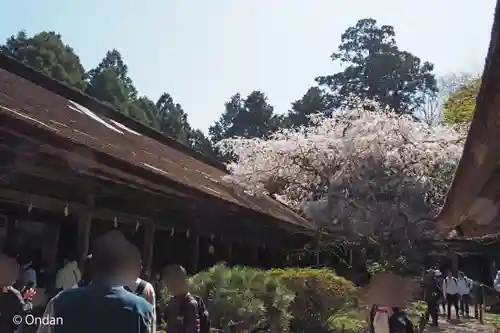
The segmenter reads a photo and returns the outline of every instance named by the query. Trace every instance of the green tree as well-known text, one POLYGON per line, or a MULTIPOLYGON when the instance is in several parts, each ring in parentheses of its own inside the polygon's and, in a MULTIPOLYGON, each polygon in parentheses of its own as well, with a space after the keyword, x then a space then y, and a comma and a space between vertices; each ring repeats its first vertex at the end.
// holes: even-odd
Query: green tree
POLYGON ((254 91, 247 96, 244 100, 239 93, 233 95, 225 105, 225 111, 217 122, 208 129, 213 143, 217 142, 223 139, 238 136, 249 138, 257 137, 261 138, 265 137, 280 127, 283 121, 283 117, 274 114, 274 108, 268 103, 266 95, 259 91, 254 91))
POLYGON ((120 53, 116 50, 108 51, 106 55, 96 68, 92 69, 88 73, 89 82, 86 90, 88 94, 100 100, 108 103, 115 107, 123 113, 149 126, 155 126, 154 116, 147 113, 153 110, 148 109, 144 110, 140 107, 144 105, 143 101, 137 101, 137 91, 131 79, 128 75, 128 68, 122 58, 120 53))
POLYGON ((289 125, 294 127, 308 124, 309 120, 308 116, 317 113, 323 113, 328 110, 330 104, 328 96, 318 87, 310 87, 301 99, 297 100, 292 103, 292 109, 288 113, 286 121, 289 125))
POLYGON ((50 76, 59 81, 64 82, 73 87, 81 90, 85 89, 86 84, 85 80, 86 74, 78 56, 74 52, 72 48, 64 43, 60 35, 52 31, 44 31, 37 34, 32 37, 28 37, 24 31, 21 31, 7 39, 6 43, 0 47, 0 51, 50 76))
POLYGON ((133 84, 132 79, 128 75, 128 67, 125 63, 120 53, 115 49, 107 52, 103 60, 99 63, 97 67, 89 71, 88 75, 91 81, 95 77, 107 69, 111 69, 115 72, 116 76, 121 84, 126 90, 128 99, 133 100, 137 99, 137 91, 133 84))
POLYGON ((149 104, 149 108, 154 112, 158 128, 164 134, 181 142, 195 150, 203 153, 208 156, 214 157, 216 156, 210 140, 205 136, 203 132, 197 129, 193 129, 188 122, 187 115, 180 104, 174 102, 172 97, 167 93, 163 93, 154 106, 154 108, 149 104))
POLYGON ((187 115, 180 104, 174 102, 171 96, 167 93, 163 93, 158 100, 156 104, 157 114, 157 118, 161 132, 189 146, 189 136, 191 131, 191 127, 188 122, 187 115))
POLYGON ((215 150, 212 145, 210 140, 201 130, 195 129, 191 129, 191 130, 188 136, 189 146, 193 149, 211 157, 216 158, 218 157, 215 150))
POLYGON ((127 103, 129 102, 128 93, 125 87, 119 79, 115 71, 111 68, 104 68, 104 69, 93 75, 90 79, 87 91, 90 95, 101 101, 106 102, 117 108, 126 114, 128 114, 127 107, 127 103))
POLYGON ((160 132, 160 127, 159 122, 157 118, 158 111, 154 102, 150 99, 144 96, 135 100, 130 103, 129 110, 133 108, 138 110, 136 111, 132 111, 131 113, 144 116, 140 121, 152 128, 160 132))
POLYGON ((476 99, 481 83, 481 79, 477 77, 471 78, 466 82, 450 93, 444 104, 443 111, 444 119, 446 123, 451 124, 469 123, 471 121, 475 111, 476 99))
POLYGON ((321 76, 315 79, 319 84, 330 89, 334 98, 332 106, 339 106, 350 96, 374 100, 401 113, 412 113, 423 105, 426 94, 437 92, 435 77, 433 73, 433 65, 427 61, 422 63, 421 59, 410 53, 399 49, 396 43, 394 28, 388 25, 378 26, 376 20, 370 18, 359 20, 356 25, 347 29, 341 36, 341 42, 336 53, 331 54, 332 61, 339 61, 344 70, 333 75, 321 76))

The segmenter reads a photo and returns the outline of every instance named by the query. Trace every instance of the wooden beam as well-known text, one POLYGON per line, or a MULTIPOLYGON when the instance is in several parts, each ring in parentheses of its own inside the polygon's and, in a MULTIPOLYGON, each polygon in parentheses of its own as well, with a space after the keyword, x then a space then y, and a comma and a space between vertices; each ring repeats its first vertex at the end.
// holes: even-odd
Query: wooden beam
MULTIPOLYGON (((66 206, 67 206, 70 214, 74 211, 80 212, 86 210, 85 204, 73 202, 66 202, 61 200, 33 194, 25 193, 18 191, 6 189, 0 189, 0 200, 11 202, 27 206, 31 205, 36 208, 37 207, 46 210, 56 212, 63 214, 66 206)), ((93 217, 108 221, 113 221, 116 217, 120 223, 126 223, 135 225, 137 222, 144 223, 154 223, 151 218, 128 214, 101 208, 94 208, 93 213, 93 217)))
MULTIPOLYGON (((65 153, 67 158, 71 158, 71 152, 80 149, 87 150, 93 159, 87 159, 92 165, 84 165, 88 167, 109 170, 122 173, 134 181, 154 187, 163 192, 173 192, 194 197, 199 201, 214 209, 227 210, 233 208, 240 212, 239 216, 246 215, 252 220, 270 224, 277 229, 284 229, 288 232, 296 232, 312 236, 316 231, 314 227, 300 225, 283 220, 288 219, 296 219, 281 214, 267 214, 264 209, 254 208, 237 199, 239 191, 232 187, 228 187, 230 193, 222 196, 216 195, 191 184, 186 183, 175 177, 167 177, 158 172, 153 171, 112 155, 95 148, 88 147, 81 143, 76 143, 66 138, 59 136, 51 131, 47 131, 22 120, 10 117, 3 117, 1 112, 0 117, 5 123, 4 127, 0 126, 0 130, 22 137, 26 140, 39 144, 42 150, 58 151, 58 154, 65 153), (39 141, 15 131, 9 130, 14 127, 19 131, 29 132, 33 136, 39 136, 39 141)), ((77 157, 82 161, 82 156, 72 153, 77 157)))
POLYGON ((92 194, 88 194, 86 198, 85 202, 80 208, 78 215, 77 242, 78 262, 82 264, 89 251, 90 237, 92 221, 92 214, 94 206, 94 197, 92 194))
MULTIPOLYGON (((155 197, 160 200, 168 200, 179 199, 178 195, 169 194, 145 187, 141 185, 137 185, 130 181, 128 181, 116 176, 116 174, 112 175, 100 170, 91 171, 83 170, 70 172, 71 168, 67 170, 68 172, 57 171, 46 168, 38 167, 32 164, 26 163, 18 163, 15 168, 11 168, 11 172, 15 174, 25 174, 30 176, 39 177, 60 183, 65 183, 69 184, 74 183, 88 184, 88 182, 94 182, 98 180, 115 183, 128 189, 144 192, 155 197)), ((106 188, 103 185, 103 190, 106 188)))
POLYGON ((191 256, 191 260, 189 269, 191 274, 195 274, 198 270, 199 266, 200 244, 200 231, 199 225, 200 227, 200 220, 196 220, 195 226, 187 231, 189 233, 185 235, 190 238, 187 242, 190 246, 191 256))
MULTIPOLYGON (((176 206, 181 202, 187 202, 187 209, 193 210, 195 203, 193 200, 186 200, 170 194, 161 193, 115 178, 111 175, 103 175, 97 172, 83 171, 79 175, 53 171, 49 169, 39 167, 25 163, 27 164, 21 164, 10 172, 11 180, 17 175, 33 177, 44 179, 66 187, 71 184, 72 188, 76 186, 78 190, 83 190, 90 185, 100 188, 94 193, 99 193, 99 197, 112 196, 135 202, 137 197, 144 198, 144 202, 147 206, 141 205, 136 207, 135 211, 127 210, 131 213, 140 213, 141 210, 150 211, 156 208, 163 208, 168 201, 172 206, 176 206)), ((100 198, 96 197, 96 205, 100 198)))
MULTIPOLYGON (((31 143, 33 147, 37 147, 37 151, 61 158, 63 158, 67 161, 68 165, 77 166, 82 166, 78 172, 81 173, 86 171, 91 173, 96 170, 101 170, 110 175, 121 178, 127 182, 139 184, 143 187, 153 189, 162 193, 173 194, 177 196, 184 197, 189 196, 188 194, 174 189, 170 187, 161 186, 154 182, 136 176, 101 163, 94 157, 92 152, 94 149, 89 147, 77 149, 74 151, 70 151, 55 147, 24 134, 12 130, 6 127, 0 126, 0 132, 4 132, 17 137, 27 142, 31 143)), ((63 137, 61 140, 65 140, 63 137)))
POLYGON ((148 279, 152 279, 151 273, 152 263, 154 252, 155 228, 155 223, 149 223, 144 225, 145 229, 143 249, 143 267, 144 273, 148 279))

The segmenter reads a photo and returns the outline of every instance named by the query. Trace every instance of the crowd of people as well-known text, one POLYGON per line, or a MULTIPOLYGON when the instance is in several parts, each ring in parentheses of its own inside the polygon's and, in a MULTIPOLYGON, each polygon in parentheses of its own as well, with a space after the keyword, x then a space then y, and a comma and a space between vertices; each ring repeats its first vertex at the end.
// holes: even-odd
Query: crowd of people
MULTIPOLYGON (((48 302, 42 317, 47 320, 38 320, 37 333, 110 333, 114 332, 127 333, 151 333, 156 331, 157 309, 155 290, 152 284, 140 278, 142 267, 140 251, 118 231, 111 231, 99 237, 93 245, 92 254, 86 257, 83 263, 79 263, 71 257, 57 273, 54 293, 48 302)), ((36 279, 26 266, 20 266, 18 258, 7 254, 0 254, 0 286, 2 290, 0 297, 0 333, 21 332, 26 326, 26 322, 12 318, 24 318, 33 311, 33 298, 35 294, 36 279)), ((166 287, 173 296, 166 307, 159 310, 167 325, 167 333, 209 333, 210 323, 207 310, 201 298, 188 292, 187 273, 181 265, 172 265, 164 268, 161 275, 161 285, 166 287)))
MULTIPOLYGON (((40 318, 49 319, 38 321, 37 333, 110 333, 114 332, 127 333, 152 333, 156 331, 156 324, 159 317, 167 323, 167 333, 209 333, 210 323, 208 312, 201 298, 188 292, 188 283, 186 270, 181 265, 172 265, 165 267, 162 271, 157 289, 167 288, 172 296, 165 308, 157 309, 155 289, 151 283, 140 278, 142 267, 141 252, 119 232, 114 230, 100 236, 93 245, 92 252, 80 264, 75 257, 69 256, 61 269, 57 272, 54 290, 40 318)), ((0 286, 2 290, 0 297, 0 333, 21 332, 26 326, 24 321, 12 319, 25 317, 33 311, 33 300, 37 283, 36 276, 30 261, 7 254, 0 254, 0 286)), ((468 317, 473 281, 461 272, 454 274, 450 270, 445 276, 437 269, 427 270, 424 282, 425 299, 427 303, 427 321, 430 317, 432 326, 438 326, 438 319, 440 308, 450 321, 453 307, 457 320, 462 316, 468 317)), ((370 315, 371 332, 378 333, 406 332, 413 333, 413 324, 403 309, 373 305, 370 315)), ((497 279, 500 287, 500 272, 497 279)))
POLYGON ((445 278, 440 270, 428 270, 425 280, 425 299, 427 303, 428 313, 432 321, 432 326, 438 326, 438 318, 441 307, 448 320, 451 320, 451 309, 454 308, 455 317, 459 320, 460 316, 469 317, 470 305, 474 282, 461 271, 454 275, 452 271, 448 271, 445 278))
MULTIPOLYGON (((431 319, 431 326, 438 327, 438 320, 440 308, 449 321, 451 321, 451 312, 453 307, 457 320, 462 316, 469 317, 469 310, 474 282, 462 272, 455 273, 448 271, 445 278, 440 270, 435 269, 427 270, 424 280, 424 295, 427 305, 426 320, 431 319)), ((404 309, 393 307, 387 307, 374 305, 371 310, 370 315, 370 333, 414 333, 414 325, 404 309)))

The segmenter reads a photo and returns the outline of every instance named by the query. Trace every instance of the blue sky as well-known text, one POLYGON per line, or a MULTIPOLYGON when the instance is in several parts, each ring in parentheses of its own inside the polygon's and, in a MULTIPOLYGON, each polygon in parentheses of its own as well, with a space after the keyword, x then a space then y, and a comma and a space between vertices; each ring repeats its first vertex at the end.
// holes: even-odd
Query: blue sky
POLYGON ((481 71, 488 44, 494 8, 494 0, 276 0, 119 0, 94 0, 78 1, 52 0, 38 1, 32 0, 18 1, 6 0, 0 2, 0 38, 4 39, 19 30, 24 29, 30 34, 44 30, 54 30, 62 34, 64 41, 73 47, 87 69, 95 66, 109 49, 116 48, 122 53, 129 67, 130 75, 141 94, 156 99, 163 92, 169 92, 177 103, 182 104, 192 125, 205 131, 223 111, 225 101, 236 92, 247 94, 256 89, 264 91, 278 112, 287 112, 291 101, 300 98, 313 83, 314 77, 334 72, 340 68, 328 58, 339 44, 341 32, 361 18, 373 17, 383 24, 394 25, 399 46, 435 64, 437 74, 481 71))

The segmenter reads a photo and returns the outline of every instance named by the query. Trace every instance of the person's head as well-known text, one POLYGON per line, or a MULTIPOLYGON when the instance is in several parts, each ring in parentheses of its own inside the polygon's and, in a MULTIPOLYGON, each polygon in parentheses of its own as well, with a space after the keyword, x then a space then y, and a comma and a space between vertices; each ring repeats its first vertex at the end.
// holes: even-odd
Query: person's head
POLYGON ((447 277, 451 277, 449 278, 453 277, 453 272, 450 270, 448 270, 447 275, 447 277))
POLYGON ((130 244, 120 232, 116 231, 112 231, 100 236, 95 242, 92 254, 92 277, 93 281, 105 281, 118 283, 127 273, 129 266, 130 244))
POLYGON ((19 266, 15 258, 4 254, 0 254, 0 287, 11 286, 18 278, 19 266))
POLYGON ((180 265, 169 265, 164 268, 161 275, 162 282, 164 282, 167 288, 173 295, 177 295, 181 294, 186 293, 188 288, 187 281, 187 274, 185 269, 180 265))

